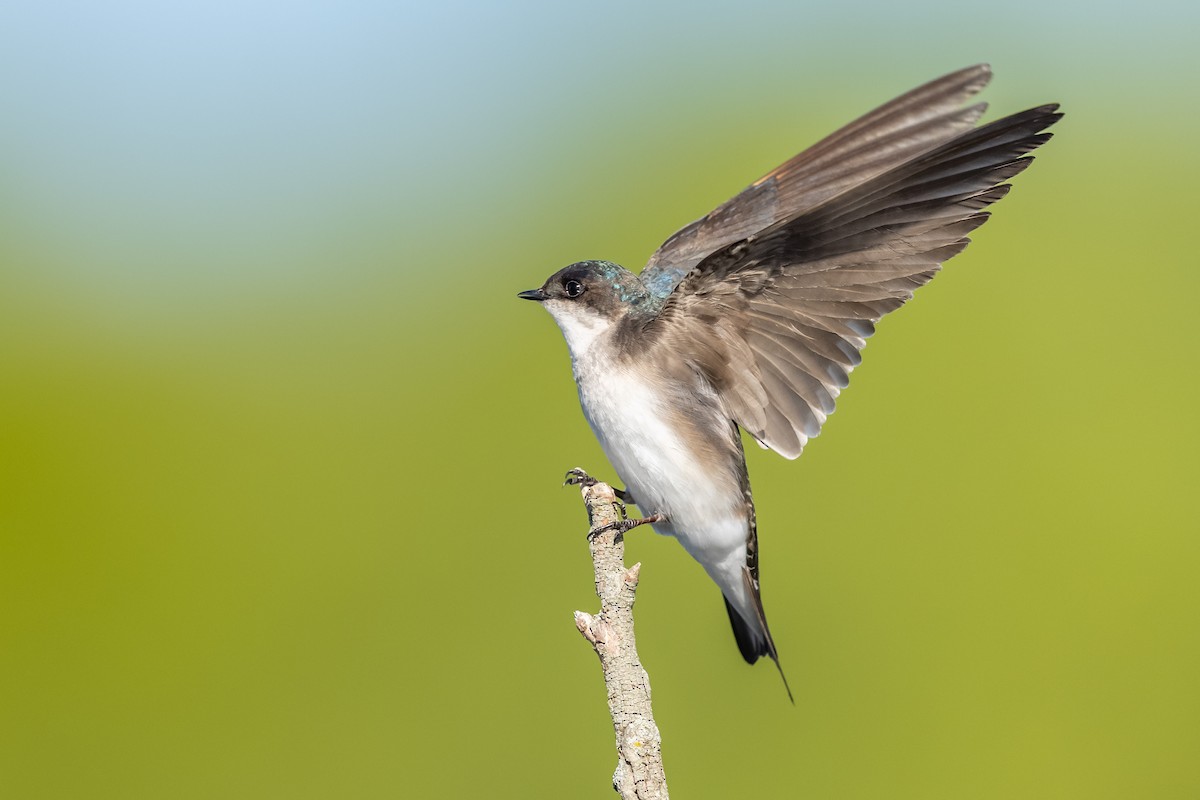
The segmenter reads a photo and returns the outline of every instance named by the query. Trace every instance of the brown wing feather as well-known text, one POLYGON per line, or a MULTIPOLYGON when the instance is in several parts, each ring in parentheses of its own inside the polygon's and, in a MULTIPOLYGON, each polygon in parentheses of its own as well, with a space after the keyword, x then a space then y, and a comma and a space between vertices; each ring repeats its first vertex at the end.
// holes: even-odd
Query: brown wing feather
POLYGON ((915 289, 929 281, 944 262, 969 244, 968 234, 989 218, 984 209, 1008 193, 1005 181, 1026 168, 1032 159, 1025 155, 1051 137, 1042 131, 1061 118, 1054 104, 1025 111, 962 134, 850 188, 812 208, 714 252, 695 267, 668 298, 662 311, 646 325, 647 346, 666 345, 708 376, 726 402, 734 419, 760 442, 790 459, 798 456, 807 440, 818 434, 878 320, 907 301, 915 289))
POLYGON ((754 619, 745 619, 725 597, 725 605, 739 650, 746 662, 754 664, 760 656, 767 655, 773 660, 780 674, 790 701, 795 702, 781 664, 778 652, 766 620, 761 595, 756 517, 754 504, 737 425, 732 424, 732 434, 737 445, 740 468, 740 484, 743 494, 749 523, 746 544, 746 556, 743 568, 743 578, 746 590, 753 604, 754 619))
POLYGON ((976 65, 936 79, 895 99, 842 128, 786 162, 701 219, 676 232, 653 254, 642 274, 643 281, 652 286, 662 286, 663 295, 713 251, 747 237, 781 221, 795 217, 845 190, 891 169, 971 128, 985 109, 984 103, 961 109, 961 104, 984 87, 992 77, 988 65, 976 65))

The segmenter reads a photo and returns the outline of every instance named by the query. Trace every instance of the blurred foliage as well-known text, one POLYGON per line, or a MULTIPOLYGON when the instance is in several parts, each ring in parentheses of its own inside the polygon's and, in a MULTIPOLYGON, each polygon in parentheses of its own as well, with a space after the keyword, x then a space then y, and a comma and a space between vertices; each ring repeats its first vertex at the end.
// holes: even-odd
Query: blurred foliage
POLYGON ((606 797, 614 756, 597 663, 572 626, 571 610, 594 608, 580 500, 557 485, 568 466, 612 475, 579 412, 562 339, 546 314, 513 296, 571 260, 601 256, 637 266, 667 234, 852 116, 932 76, 986 57, 998 71, 989 98, 999 113, 1060 99, 1069 115, 969 250, 879 330, 827 430, 795 464, 752 449, 767 608, 798 703, 791 708, 772 668, 740 661, 716 589, 673 541, 636 534, 628 555, 645 563, 637 618, 677 797, 1190 798, 1200 793, 1197 462, 1200 361, 1191 326, 1199 283, 1191 237, 1200 117, 1182 104, 1197 62, 1170 44, 1189 26, 1099 8, 1084 22, 1051 8, 1026 33, 980 9, 927 2, 851 36, 860 12, 753 6, 709 14, 519 8, 502 18, 481 10, 467 22, 361 4, 296 16, 272 39, 275 8, 228 26, 225 5, 178 23, 167 13, 123 34, 136 44, 169 33, 140 57, 80 25, 61 30, 100 51, 61 50, 57 72, 16 71, 67 38, 44 19, 22 57, 5 47, 1 88, 17 113, 0 139, 0 761, 1 792, 8 798, 606 797), (195 46, 195 63, 170 48, 201 23, 240 34, 231 54, 195 46), (115 80, 117 64, 157 82, 137 90, 115 80), (942 37, 969 24, 983 34, 944 45, 942 37), (189 66, 182 95, 156 93, 189 66), (788 50, 794 27, 822 43, 788 50), (729 58, 729 41, 763 58, 729 58))

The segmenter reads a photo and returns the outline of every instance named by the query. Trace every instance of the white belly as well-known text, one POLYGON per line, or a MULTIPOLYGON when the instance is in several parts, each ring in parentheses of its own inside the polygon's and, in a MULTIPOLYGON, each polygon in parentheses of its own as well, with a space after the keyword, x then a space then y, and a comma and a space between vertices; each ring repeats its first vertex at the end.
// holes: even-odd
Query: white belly
POLYGON ((745 467, 738 441, 726 438, 738 435, 714 391, 699 379, 684 387, 665 377, 637 375, 615 353, 612 321, 596 313, 560 304, 546 303, 567 338, 583 411, 608 458, 644 515, 661 514, 666 521, 654 526, 659 533, 674 536, 708 573, 745 620, 755 625, 757 605, 745 583, 745 568, 752 510, 742 488, 745 467))
MULTIPOLYGON (((745 560, 745 543, 749 531, 745 500, 735 476, 727 464, 706 465, 699 460, 693 439, 672 429, 672 402, 679 402, 618 365, 608 364, 602 369, 577 371, 581 403, 586 416, 608 458, 644 515, 662 514, 668 522, 654 526, 658 532, 677 537, 686 549, 710 571, 726 573, 732 565, 739 571, 745 560)), ((696 403, 695 414, 712 416, 707 421, 720 436, 732 425, 714 400, 704 402, 696 403)))

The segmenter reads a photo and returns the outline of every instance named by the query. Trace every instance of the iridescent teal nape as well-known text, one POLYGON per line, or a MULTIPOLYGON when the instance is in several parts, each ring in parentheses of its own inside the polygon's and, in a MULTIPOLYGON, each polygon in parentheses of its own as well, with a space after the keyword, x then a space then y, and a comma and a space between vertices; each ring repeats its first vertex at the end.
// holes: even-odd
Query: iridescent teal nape
POLYGON ((620 302, 630 305, 640 310, 655 310, 662 305, 663 301, 670 290, 660 295, 656 292, 649 290, 637 275, 614 263, 601 260, 579 262, 589 267, 611 285, 620 302))

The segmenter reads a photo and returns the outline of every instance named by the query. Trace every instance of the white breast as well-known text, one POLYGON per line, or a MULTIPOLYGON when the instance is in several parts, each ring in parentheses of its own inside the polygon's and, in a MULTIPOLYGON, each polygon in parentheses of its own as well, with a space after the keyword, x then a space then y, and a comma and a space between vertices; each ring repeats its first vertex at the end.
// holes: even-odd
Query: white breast
MULTIPOLYGON (((686 438, 671 427, 673 397, 648 379, 618 362, 602 359, 594 351, 574 360, 577 384, 584 413, 614 468, 631 492, 643 514, 663 514, 669 524, 654 526, 660 532, 676 536, 690 553, 707 566, 732 559, 737 565, 743 564, 748 527, 741 488, 726 465, 704 464, 686 438)), ((695 413, 713 415, 714 430, 724 432, 729 424, 712 397, 712 402, 697 403, 695 413)))
POLYGON ((705 569, 746 620, 754 620, 755 610, 743 579, 749 523, 745 498, 736 473, 744 464, 712 464, 711 451, 727 452, 728 445, 713 447, 704 461, 696 451, 695 437, 703 430, 712 430, 715 437, 725 435, 731 423, 712 390, 700 384, 690 387, 671 386, 666 377, 637 372, 615 354, 612 339, 614 324, 589 308, 550 300, 545 305, 559 325, 568 344, 583 411, 608 458, 644 515, 662 514, 668 522, 654 525, 657 532, 674 536, 705 569), (700 424, 684 435, 672 427, 682 404, 700 424))

